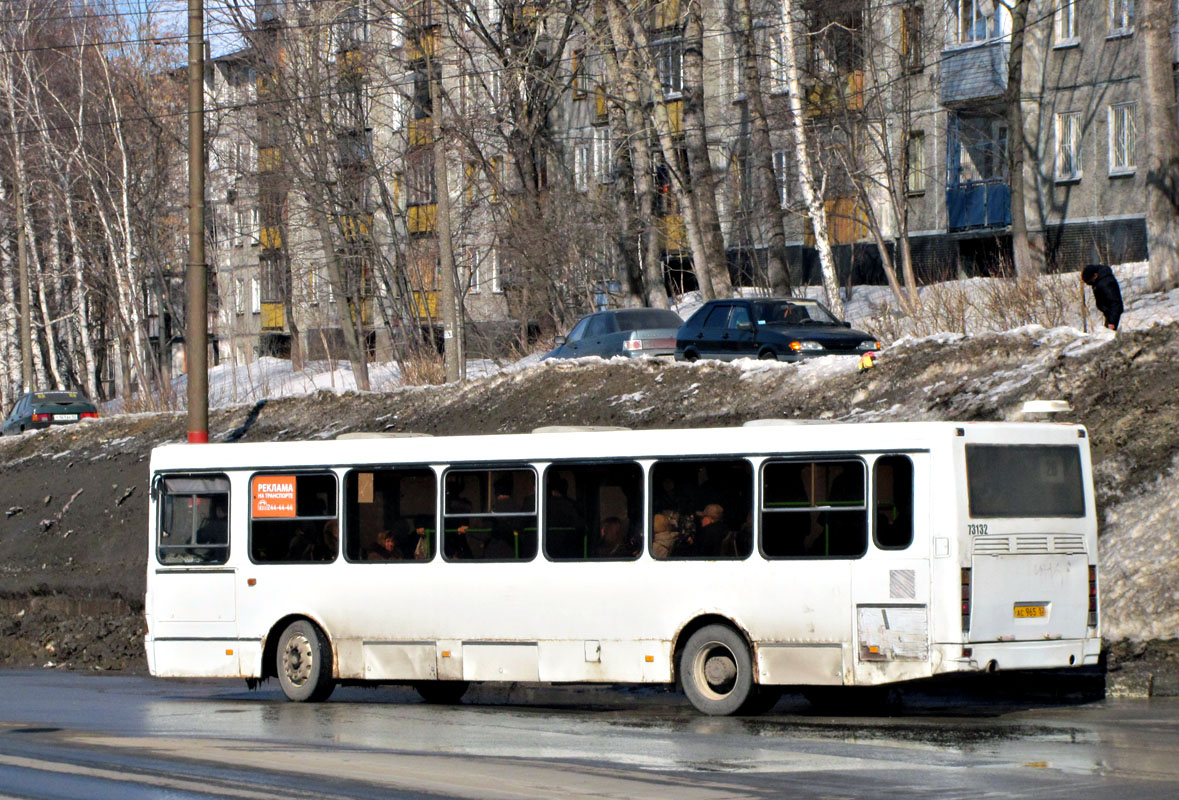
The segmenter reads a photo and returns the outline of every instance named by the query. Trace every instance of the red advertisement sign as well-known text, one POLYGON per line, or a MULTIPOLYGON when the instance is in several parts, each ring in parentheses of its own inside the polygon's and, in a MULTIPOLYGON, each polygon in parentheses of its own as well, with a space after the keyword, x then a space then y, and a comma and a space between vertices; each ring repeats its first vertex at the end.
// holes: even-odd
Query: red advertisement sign
POLYGON ((252 517, 257 518, 293 518, 296 514, 296 476, 255 476, 252 481, 251 489, 252 505, 252 517))

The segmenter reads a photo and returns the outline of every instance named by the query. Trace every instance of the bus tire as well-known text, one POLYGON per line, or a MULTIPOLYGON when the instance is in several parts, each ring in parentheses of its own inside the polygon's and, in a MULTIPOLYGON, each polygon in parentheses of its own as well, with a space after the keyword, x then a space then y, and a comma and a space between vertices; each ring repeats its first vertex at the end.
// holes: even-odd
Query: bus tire
POLYGON ((679 672, 684 691, 693 706, 702 713, 715 716, 736 714, 753 693, 752 662, 747 644, 741 635, 729 626, 712 623, 693 633, 680 654, 679 672))
POLYGON ((469 682, 460 680, 433 680, 414 683, 415 689, 425 703, 437 705, 454 705, 459 703, 469 687, 469 682))
POLYGON ((288 699, 295 702, 319 702, 327 699, 336 686, 332 676, 332 654, 327 638, 317 626, 307 620, 297 620, 289 625, 281 634, 276 652, 276 672, 281 688, 288 699))
POLYGON ((776 705, 783 695, 783 689, 779 686, 772 686, 760 685, 755 687, 739 710, 740 715, 755 716, 767 713, 776 705))

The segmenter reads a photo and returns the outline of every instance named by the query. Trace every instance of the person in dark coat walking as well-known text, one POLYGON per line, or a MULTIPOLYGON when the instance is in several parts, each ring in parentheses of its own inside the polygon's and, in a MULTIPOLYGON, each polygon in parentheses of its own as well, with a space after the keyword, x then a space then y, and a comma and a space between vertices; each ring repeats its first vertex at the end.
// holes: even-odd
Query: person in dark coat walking
POLYGON ((1091 264, 1084 267, 1081 273, 1082 281, 1092 287, 1095 304, 1105 319, 1105 327, 1116 331, 1123 311, 1123 304, 1119 284, 1110 267, 1103 264, 1091 264))

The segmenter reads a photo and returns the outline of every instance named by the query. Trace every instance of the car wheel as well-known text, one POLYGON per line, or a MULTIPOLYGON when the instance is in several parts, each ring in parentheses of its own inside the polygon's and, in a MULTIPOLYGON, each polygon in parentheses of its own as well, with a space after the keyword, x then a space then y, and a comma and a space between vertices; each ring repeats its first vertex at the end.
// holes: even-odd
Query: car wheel
POLYGON ((696 362, 699 357, 695 350, 686 350, 683 357, 685 361, 690 362, 696 362))
POLYGON ((417 682, 413 686, 425 703, 439 705, 454 705, 459 703, 469 687, 469 682, 458 680, 434 680, 417 682))
POLYGON ((317 702, 326 700, 336 686, 332 676, 332 654, 327 638, 317 626, 307 620, 299 620, 289 625, 281 635, 276 653, 276 671, 281 688, 289 700, 297 702, 317 702))
POLYGON ((679 671, 685 694, 696 709, 705 715, 728 715, 738 712, 749 699, 753 691, 752 662, 748 647, 742 636, 726 625, 714 624, 702 628, 691 636, 680 655, 679 671))
POLYGON ((764 360, 777 360, 777 354, 773 350, 767 349, 763 349, 759 354, 759 359, 764 360))

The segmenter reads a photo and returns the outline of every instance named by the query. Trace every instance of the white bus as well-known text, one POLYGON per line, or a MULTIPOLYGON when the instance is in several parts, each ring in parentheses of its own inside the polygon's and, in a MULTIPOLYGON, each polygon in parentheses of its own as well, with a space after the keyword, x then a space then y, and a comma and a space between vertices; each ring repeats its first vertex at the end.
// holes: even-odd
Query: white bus
POLYGON ((736 428, 665 430, 543 430, 529 434, 438 437, 363 437, 311 442, 166 445, 152 451, 146 647, 150 672, 155 676, 276 678, 290 700, 324 700, 338 683, 410 683, 429 701, 457 701, 471 681, 679 683, 695 707, 707 714, 749 713, 775 700, 784 687, 877 686, 953 672, 1096 665, 1100 649, 1095 512, 1088 441, 1080 425, 1041 423, 962 423, 796 424, 766 420, 736 428))

